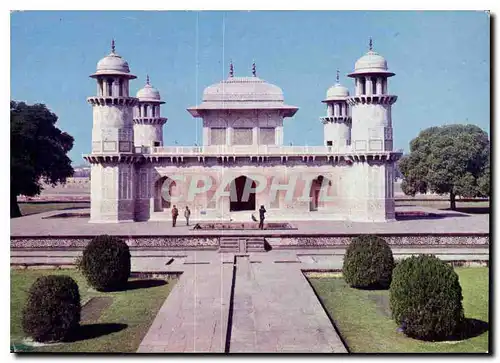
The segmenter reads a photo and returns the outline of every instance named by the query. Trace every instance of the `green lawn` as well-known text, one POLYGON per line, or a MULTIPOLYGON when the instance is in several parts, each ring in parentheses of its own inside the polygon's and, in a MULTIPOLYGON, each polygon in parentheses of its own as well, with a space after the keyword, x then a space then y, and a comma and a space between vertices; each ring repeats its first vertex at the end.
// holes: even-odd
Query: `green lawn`
MULTIPOLYGON (((389 301, 389 291, 371 291, 354 289, 349 287, 342 278, 328 277, 330 278, 310 278, 311 283, 324 305, 326 309, 335 322, 350 351, 354 353, 391 352, 486 352, 488 348, 488 332, 466 340, 450 342, 424 342, 406 337, 403 333, 397 332, 397 324, 390 318, 389 301)), ((472 318, 488 322, 488 268, 456 268, 463 291, 463 304, 466 318, 472 318)))
MULTIPOLYGON (((449 200, 445 199, 441 201, 435 200, 427 200, 423 199, 409 200, 401 200, 395 199, 395 206, 418 206, 437 209, 444 210, 449 210, 450 204, 449 200)), ((490 206, 489 201, 463 202, 457 199, 456 204, 456 211, 459 212, 475 214, 489 214, 490 206)))
MULTIPOLYGON (((101 293, 89 288, 83 276, 77 270, 11 270, 11 345, 22 346, 24 335, 21 324, 22 312, 27 296, 27 292, 37 277, 47 274, 63 274, 71 276, 77 281, 81 296, 82 304, 92 297, 97 296, 107 296, 112 297, 113 301, 111 305, 103 311, 100 317, 95 321, 89 321, 81 322, 85 338, 74 342, 27 349, 39 352, 135 352, 155 317, 158 311, 175 284, 176 279, 169 279, 167 284, 152 287, 136 286, 141 288, 130 289, 125 291, 106 293, 101 293)), ((138 281, 131 279, 132 283, 138 281)))
POLYGON ((84 202, 86 203, 76 203, 68 202, 66 203, 19 203, 20 211, 23 216, 40 213, 57 210, 61 210, 77 208, 80 209, 86 208, 90 208, 90 203, 84 202))

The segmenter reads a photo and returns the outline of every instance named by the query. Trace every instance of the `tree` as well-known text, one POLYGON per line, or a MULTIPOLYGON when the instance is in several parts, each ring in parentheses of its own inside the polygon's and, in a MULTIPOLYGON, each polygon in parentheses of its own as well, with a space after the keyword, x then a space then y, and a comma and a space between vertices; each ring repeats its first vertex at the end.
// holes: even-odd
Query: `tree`
POLYGON ((65 182, 67 177, 73 175, 73 169, 67 153, 72 149, 74 140, 72 136, 62 131, 54 125, 59 118, 42 104, 27 105, 23 102, 10 101, 11 130, 11 167, 10 192, 11 218, 21 216, 20 210, 17 201, 17 196, 21 195, 32 196, 38 195, 41 191, 41 181, 52 185, 65 182))
POLYGON ((429 190, 438 194, 444 194, 449 193, 451 210, 456 208, 455 196, 471 197, 490 196, 489 177, 490 140, 487 133, 475 125, 456 125, 433 127, 424 130, 414 139, 410 143, 410 154, 403 157, 398 164, 403 176, 402 189, 405 194, 413 196, 417 193, 425 193, 429 190))

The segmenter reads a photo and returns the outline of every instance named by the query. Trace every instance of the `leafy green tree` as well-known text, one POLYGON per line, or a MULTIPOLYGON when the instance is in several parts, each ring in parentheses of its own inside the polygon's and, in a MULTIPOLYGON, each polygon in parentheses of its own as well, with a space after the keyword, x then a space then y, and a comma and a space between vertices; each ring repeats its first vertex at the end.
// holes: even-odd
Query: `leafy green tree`
POLYGON ((402 189, 405 194, 413 196, 417 193, 425 193, 429 191, 439 194, 450 194, 450 209, 456 209, 455 196, 469 197, 490 196, 489 175, 490 141, 487 133, 475 125, 462 125, 458 124, 438 127, 432 127, 424 130, 414 139, 410 143, 410 154, 404 156, 399 163, 399 167, 403 176, 402 189))
POLYGON ((11 130, 11 167, 10 190, 11 218, 21 216, 20 210, 17 201, 17 196, 21 195, 32 196, 38 195, 41 191, 41 181, 52 185, 65 182, 67 177, 73 175, 73 169, 67 153, 72 149, 74 140, 72 136, 62 131, 54 125, 59 118, 42 104, 27 105, 23 102, 10 101, 11 130))

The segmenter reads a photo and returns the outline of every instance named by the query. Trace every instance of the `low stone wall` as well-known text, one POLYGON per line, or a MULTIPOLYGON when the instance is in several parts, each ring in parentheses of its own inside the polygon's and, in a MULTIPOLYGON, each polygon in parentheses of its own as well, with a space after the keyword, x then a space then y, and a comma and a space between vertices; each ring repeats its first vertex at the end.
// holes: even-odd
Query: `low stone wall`
MULTIPOLYGON (((489 234, 414 234, 412 235, 381 235, 391 246, 412 247, 489 247, 489 234)), ((220 236, 119 236, 133 249, 150 249, 158 248, 174 250, 214 250, 219 248, 220 236)), ((301 236, 282 235, 284 236, 265 237, 267 242, 274 249, 305 249, 309 248, 318 249, 325 248, 346 247, 355 235, 301 236)), ((90 242, 91 237, 76 236, 72 237, 64 236, 45 236, 43 237, 11 237, 11 249, 82 249, 90 242)), ((238 238, 259 237, 255 235, 238 235, 238 238)))
MULTIPOLYGON (((453 246, 474 247, 489 246, 489 234, 461 235, 437 235, 419 234, 417 235, 378 235, 384 238, 389 245, 394 246, 431 247, 446 246, 453 246)), ((328 236, 312 237, 302 236, 298 237, 267 239, 272 248, 281 249, 314 248, 321 248, 344 247, 349 245, 354 236, 328 236)))
MULTIPOLYGON (((213 250, 218 248, 219 244, 219 237, 189 237, 153 236, 155 237, 147 236, 128 237, 117 236, 124 240, 131 249, 163 248, 186 250, 213 250)), ((11 237, 11 249, 42 249, 46 248, 55 249, 83 249, 91 241, 91 237, 59 237, 58 236, 41 238, 31 237, 11 237)))

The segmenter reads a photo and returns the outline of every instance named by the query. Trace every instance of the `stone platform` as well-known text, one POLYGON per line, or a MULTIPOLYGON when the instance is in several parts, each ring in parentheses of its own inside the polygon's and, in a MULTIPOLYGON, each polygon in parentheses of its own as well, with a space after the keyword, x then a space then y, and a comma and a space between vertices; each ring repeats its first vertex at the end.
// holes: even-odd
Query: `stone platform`
MULTIPOLYGON (((397 211, 407 211, 411 212, 420 211, 434 213, 438 217, 430 219, 409 219, 383 223, 369 223, 342 221, 294 221, 289 223, 296 229, 282 231, 272 230, 192 230, 196 220, 191 220, 191 226, 186 226, 185 221, 182 217, 178 219, 177 227, 173 228, 169 222, 161 222, 157 221, 126 223, 100 224, 89 223, 88 218, 69 218, 65 219, 55 218, 45 219, 47 217, 62 213, 59 211, 53 211, 11 219, 11 237, 71 236, 92 236, 102 234, 107 234, 125 236, 214 236, 239 235, 254 235, 270 237, 277 236, 314 236, 370 234, 397 235, 430 234, 463 234, 468 235, 489 233, 489 214, 470 214, 419 207, 406 206, 404 207, 396 207, 397 211)), ((88 213, 88 210, 76 209, 74 210, 65 210, 64 213, 88 213)))

